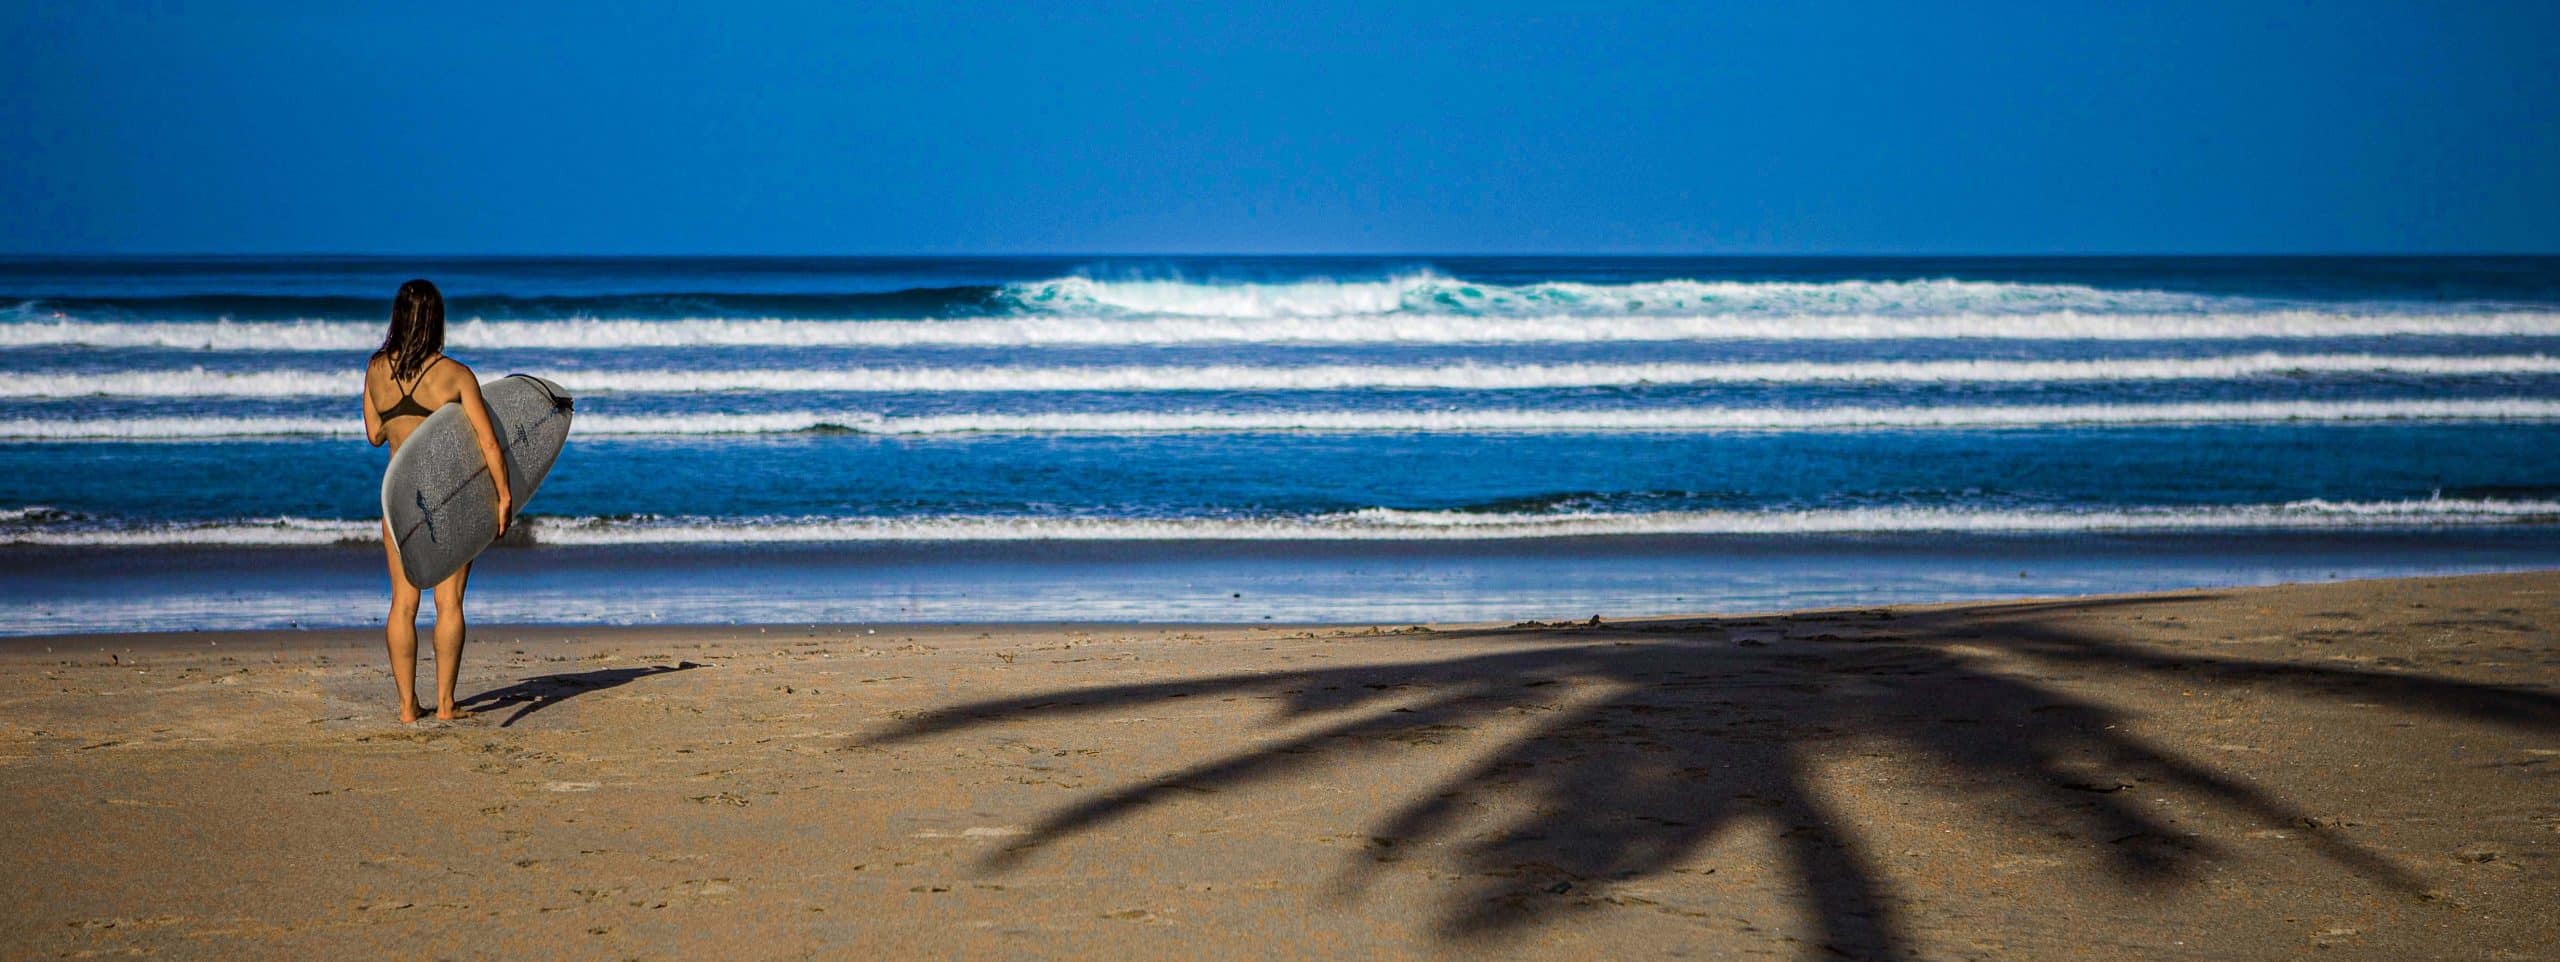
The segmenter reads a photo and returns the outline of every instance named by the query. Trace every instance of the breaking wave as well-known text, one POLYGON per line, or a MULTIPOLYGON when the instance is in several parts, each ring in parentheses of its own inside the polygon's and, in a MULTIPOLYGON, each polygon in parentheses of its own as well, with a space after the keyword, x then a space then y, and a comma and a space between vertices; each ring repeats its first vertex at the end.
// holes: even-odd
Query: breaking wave
POLYGON ((1521 285, 1470 282, 1428 272, 1376 280, 1305 279, 1278 283, 1252 283, 1070 277, 1004 286, 996 297, 1022 311, 1090 316, 1261 318, 1411 314, 1463 316, 1801 315, 2096 312, 2117 313, 2204 312, 2263 303, 2249 299, 2145 290, 2108 290, 2090 286, 1950 280, 1852 280, 1817 282, 1672 280, 1616 284, 1555 281, 1521 285))
MULTIPOLYGON (((2298 375, 2391 374, 2448 377, 2560 374, 2560 357, 2541 355, 2478 356, 2304 355, 2260 353, 2217 357, 2025 361, 1993 359, 1918 361, 1501 365, 1360 365, 1014 366, 812 369, 582 371, 564 377, 578 393, 1015 392, 1319 391, 1373 389, 1505 390, 1719 383, 2044 383, 2174 380, 2228 380, 2298 375)), ((196 369, 102 373, 0 372, 0 397, 318 397, 356 394, 361 388, 357 373, 347 370, 211 371, 196 369)))
MULTIPOLYGON (((1003 516, 807 518, 527 518, 523 523, 532 542, 539 545, 760 544, 882 542, 1472 540, 1663 535, 1773 535, 1960 532, 1981 533, 2160 532, 2262 529, 2367 529, 2560 523, 2560 501, 2430 499, 2362 502, 2307 501, 2255 505, 2025 510, 1938 508, 1869 508, 1784 511, 1742 511, 1493 513, 1373 509, 1312 515, 1253 518, 1062 518, 1003 516)), ((0 515, 0 544, 113 547, 374 545, 380 537, 377 521, 298 518, 114 526, 64 522, 36 523, 0 515)))
MULTIPOLYGON (((2370 313, 2293 310, 2226 314, 2002 314, 1762 316, 1676 315, 1556 315, 1492 317, 1413 315, 1115 318, 1034 316, 941 320, 820 321, 767 318, 702 318, 683 320, 574 319, 555 321, 457 321, 448 326, 448 343, 459 349, 617 350, 734 347, 1030 347, 1215 344, 1383 344, 1394 345, 1737 341, 1803 341, 1976 339, 2039 341, 2227 340, 2385 337, 2560 337, 2560 312, 2370 313)), ((110 322, 64 319, 0 323, 0 348, 66 347, 175 349, 228 352, 365 351, 380 345, 379 322, 306 321, 110 322)))
MULTIPOLYGON (((894 435, 1005 433, 1058 434, 1441 433, 1598 434, 1862 429, 2013 428, 2245 422, 2352 423, 2386 421, 2543 421, 2560 419, 2560 400, 2502 398, 2469 400, 2252 401, 2121 404, 1769 408, 1711 407, 1609 409, 1515 409, 1234 411, 1210 410, 889 416, 863 411, 811 411, 756 414, 702 413, 655 415, 582 414, 576 424, 580 436, 711 436, 837 432, 894 435)), ((237 417, 152 418, 0 419, 0 440, 156 440, 301 436, 354 437, 362 432, 355 418, 237 417)))
MULTIPOLYGON (((455 290, 446 300, 449 315, 457 319, 528 321, 598 318, 662 321, 692 318, 839 320, 894 318, 949 319, 1008 314, 1116 318, 1222 318, 1662 316, 1781 317, 1864 315, 2199 314, 2260 312, 2312 308, 2373 313, 2475 312, 2513 306, 2504 301, 2430 299, 2424 290, 2396 300, 2333 290, 2330 296, 2254 296, 2084 284, 1942 278, 1793 280, 1669 279, 1617 282, 1554 280, 1507 284, 1463 279, 1426 269, 1386 276, 1258 281, 1209 278, 1071 275, 1000 284, 964 283, 891 289, 826 290, 823 274, 801 281, 822 289, 525 293, 455 290)), ((0 321, 349 321, 378 326, 386 311, 383 297, 346 291, 211 291, 178 293, 36 297, 0 306, 0 321)))

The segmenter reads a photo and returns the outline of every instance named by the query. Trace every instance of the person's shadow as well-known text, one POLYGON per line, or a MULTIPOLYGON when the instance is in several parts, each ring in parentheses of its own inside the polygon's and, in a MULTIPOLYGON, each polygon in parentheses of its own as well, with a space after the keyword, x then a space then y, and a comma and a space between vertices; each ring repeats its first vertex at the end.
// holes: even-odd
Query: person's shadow
POLYGON ((698 663, 684 661, 672 666, 661 665, 545 675, 527 679, 505 687, 484 692, 461 701, 457 707, 474 711, 492 711, 514 705, 523 706, 501 723, 499 727, 509 727, 535 712, 580 694, 616 687, 647 677, 704 667, 698 663))
POLYGON ((2173 886, 2222 853, 2212 840, 2176 827, 2136 799, 2166 791, 2202 799, 2291 836, 2377 885, 2414 894, 2421 882, 2263 790, 2133 734, 2134 719, 2040 679, 2101 674, 2282 690, 2299 696, 2387 702, 2414 712, 2560 734, 2560 698, 2540 691, 2384 671, 2166 653, 2063 628, 2053 614, 2158 603, 2134 598, 1889 616, 1884 612, 1427 634, 1414 643, 1460 636, 1520 643, 1516 648, 1441 660, 1241 674, 1049 692, 952 706, 908 719, 859 741, 880 747, 1008 721, 1121 712, 1178 698, 1260 696, 1280 703, 1274 726, 1339 719, 1302 734, 1122 786, 1052 812, 1015 843, 986 855, 981 868, 996 872, 1164 798, 1278 782, 1295 772, 1519 717, 1536 719, 1472 767, 1416 791, 1369 829, 1371 849, 1342 867, 1335 893, 1356 898, 1381 865, 1428 839, 1472 838, 1452 856, 1462 879, 1440 918, 1439 937, 1456 942, 1493 937, 1592 906, 1613 884, 1667 872, 1740 824, 1769 826, 1811 903, 1820 935, 1807 941, 1808 955, 1897 956, 1908 948, 1885 879, 1862 849, 1861 833, 1831 805, 1812 770, 1841 754, 1883 754, 1954 771, 1953 796, 2005 818, 2049 827, 2130 888, 2173 886))

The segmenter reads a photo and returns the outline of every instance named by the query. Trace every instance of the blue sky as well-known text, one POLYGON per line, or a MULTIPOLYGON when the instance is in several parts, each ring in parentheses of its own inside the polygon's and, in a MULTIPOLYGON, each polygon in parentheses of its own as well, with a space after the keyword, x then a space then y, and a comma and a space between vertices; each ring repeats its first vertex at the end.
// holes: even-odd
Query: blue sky
POLYGON ((1911 4, 616 4, 612 5, 0 4, 0 250, 19 252, 735 253, 1424 252, 1900 253, 2560 251, 2560 4, 2369 3, 1911 4))

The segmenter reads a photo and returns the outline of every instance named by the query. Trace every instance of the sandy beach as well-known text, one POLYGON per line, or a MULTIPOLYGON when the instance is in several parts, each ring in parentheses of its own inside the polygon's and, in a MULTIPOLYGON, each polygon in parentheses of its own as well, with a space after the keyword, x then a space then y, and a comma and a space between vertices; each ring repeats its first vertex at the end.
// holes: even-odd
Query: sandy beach
POLYGON ((1598 623, 1342 627, 804 626, 627 629, 475 627, 463 677, 471 719, 397 725, 376 633, 352 631, 61 637, 0 640, 0 809, 13 841, 0 856, 0 955, 16 958, 703 958, 1441 958, 2550 958, 2560 931, 2560 571, 2063 600, 1674 619, 1602 611, 1598 623))

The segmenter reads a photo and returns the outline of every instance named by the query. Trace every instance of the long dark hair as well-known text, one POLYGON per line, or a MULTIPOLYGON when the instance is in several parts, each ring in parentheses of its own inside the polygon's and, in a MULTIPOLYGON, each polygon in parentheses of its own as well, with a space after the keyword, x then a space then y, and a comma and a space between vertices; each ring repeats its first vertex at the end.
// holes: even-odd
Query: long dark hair
POLYGON ((394 380, 405 380, 416 375, 423 364, 442 349, 445 329, 444 305, 439 290, 425 279, 413 279, 402 284, 395 295, 390 314, 389 329, 382 346, 373 356, 388 359, 394 380))

